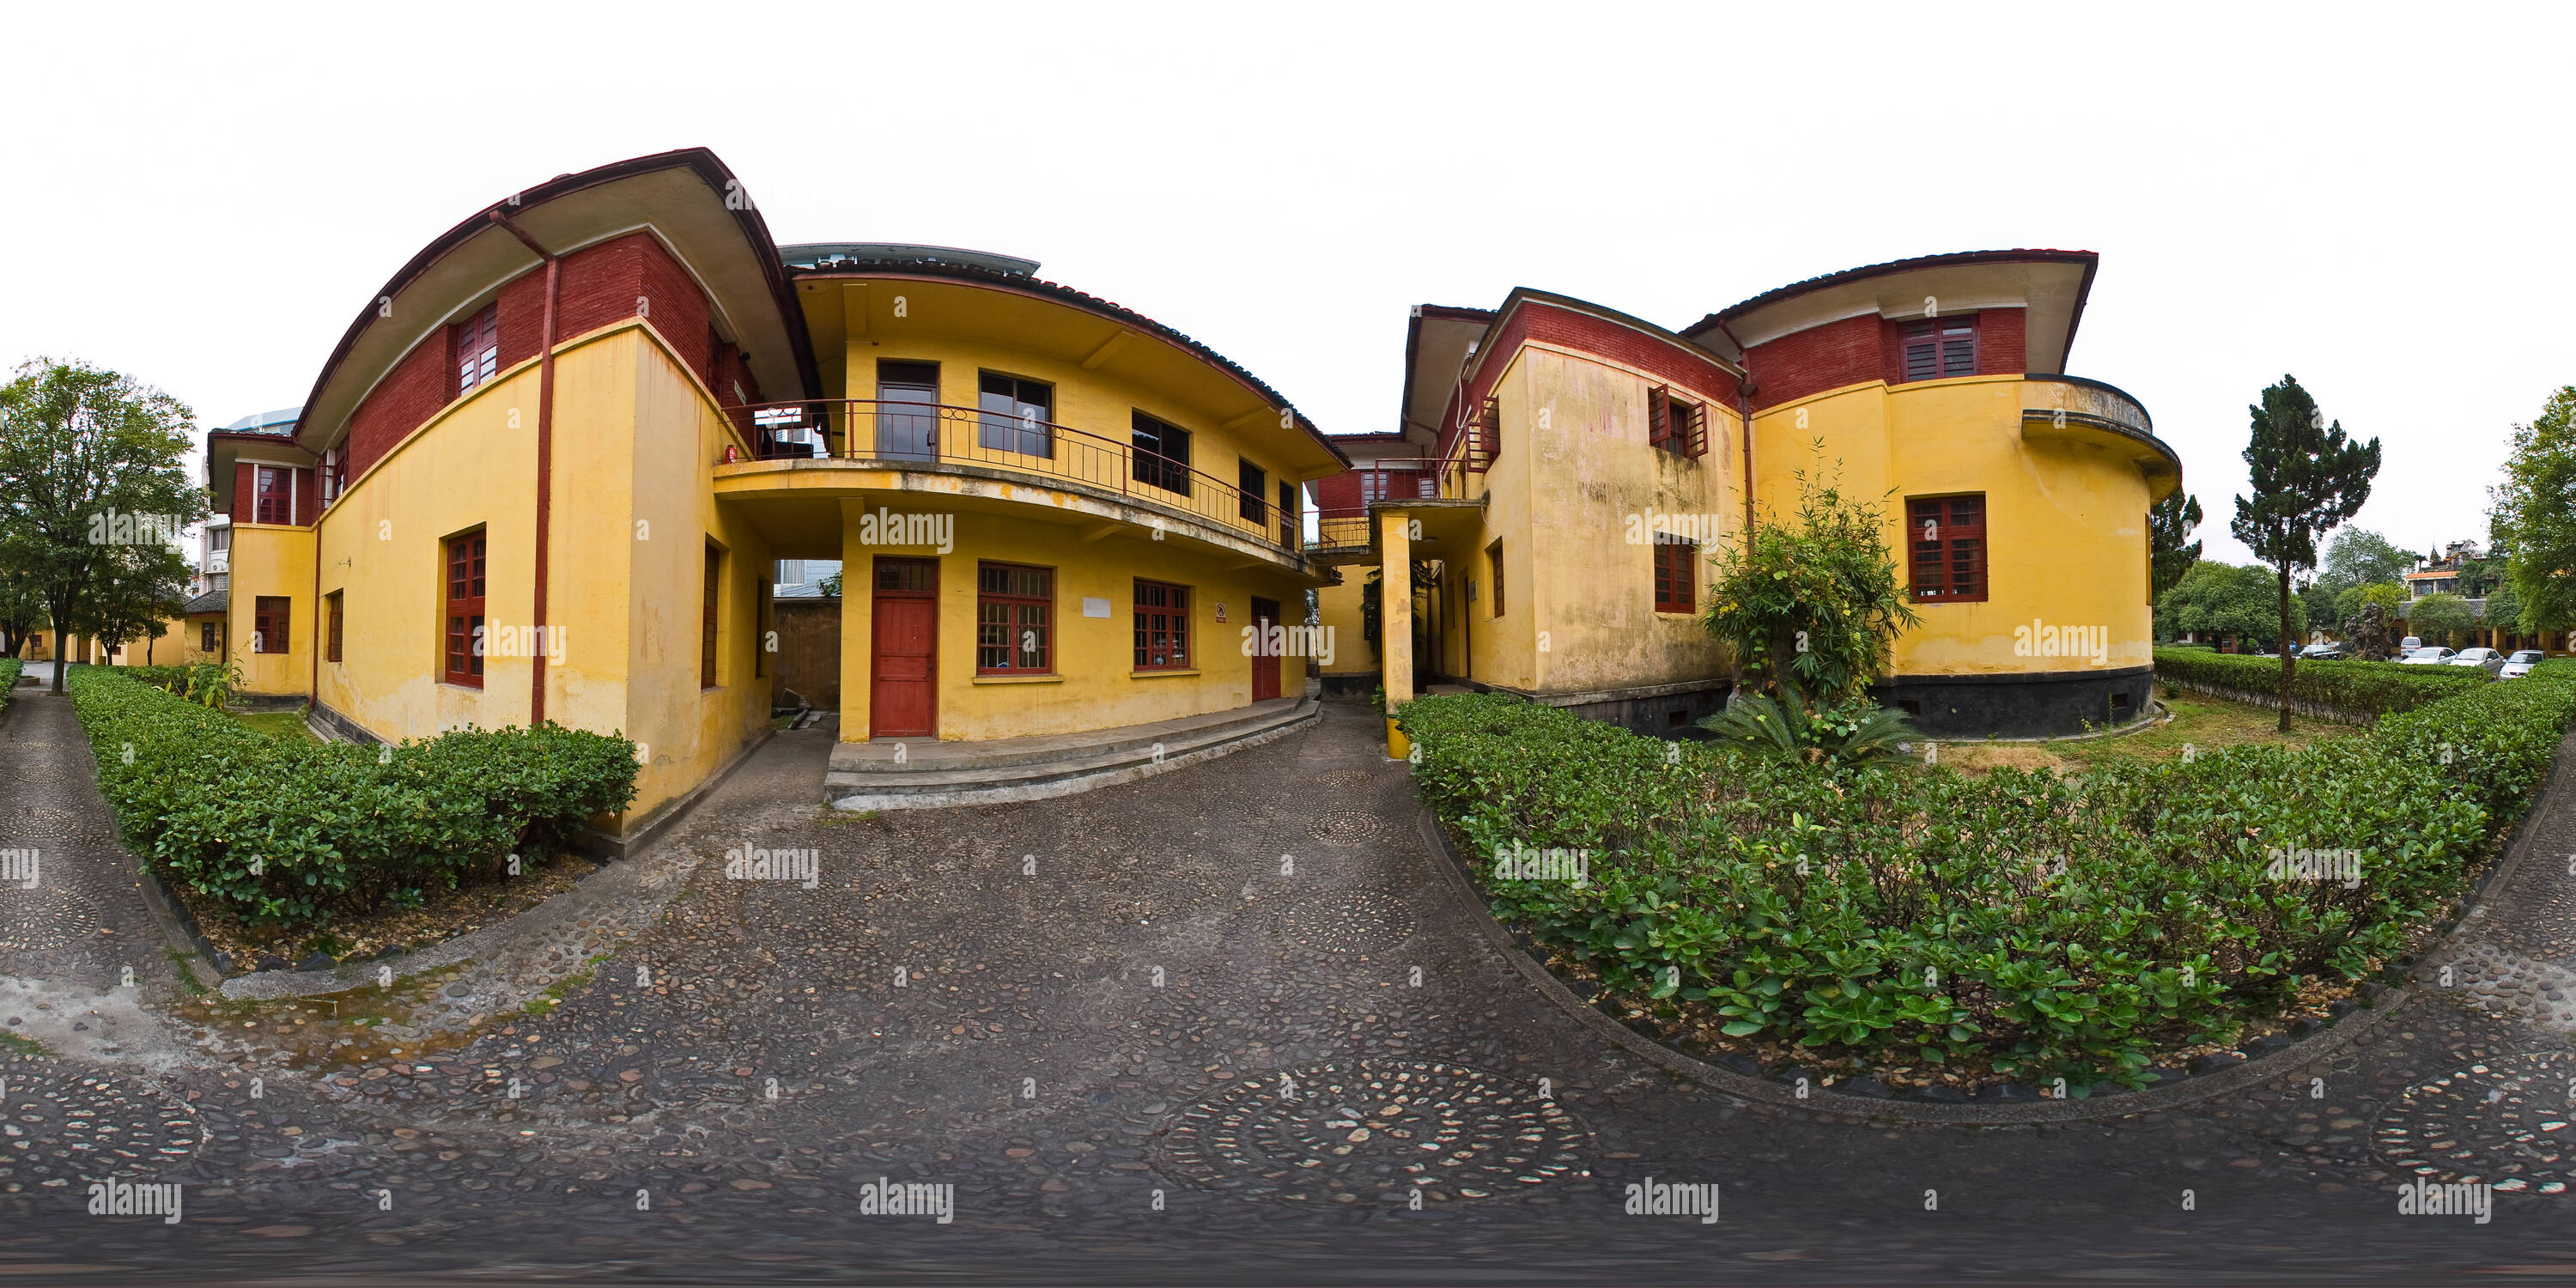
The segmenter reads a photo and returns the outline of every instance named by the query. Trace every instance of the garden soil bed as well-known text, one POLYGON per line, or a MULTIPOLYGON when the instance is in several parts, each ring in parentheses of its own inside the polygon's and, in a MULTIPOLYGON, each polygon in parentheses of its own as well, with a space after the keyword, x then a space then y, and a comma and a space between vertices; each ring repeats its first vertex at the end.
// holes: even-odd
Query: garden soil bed
POLYGON ((522 875, 495 880, 463 881, 455 890, 436 892, 418 909, 385 908, 360 916, 335 918, 325 926, 290 929, 249 925, 228 914, 219 902, 176 882, 168 886, 186 907, 210 946, 232 958, 235 974, 258 968, 265 958, 269 969, 300 967, 318 951, 338 961, 387 957, 425 948, 513 916, 567 890, 603 866, 580 854, 566 853, 523 865, 522 875))

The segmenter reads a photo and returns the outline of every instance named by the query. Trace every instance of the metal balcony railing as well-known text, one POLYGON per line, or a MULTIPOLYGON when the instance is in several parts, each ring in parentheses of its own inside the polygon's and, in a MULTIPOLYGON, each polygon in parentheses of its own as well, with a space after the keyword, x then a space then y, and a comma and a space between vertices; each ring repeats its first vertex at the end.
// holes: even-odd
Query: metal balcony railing
MULTIPOLYGON (((1148 448, 1057 423, 998 411, 934 403, 872 399, 829 399, 725 408, 728 415, 745 424, 757 459, 832 458, 899 468, 972 466, 1072 484, 1115 494, 1145 507, 1175 512, 1296 556, 1302 547, 1299 515, 1281 512, 1271 499, 1148 448)), ((1278 485, 1265 475, 1264 490, 1278 485)))

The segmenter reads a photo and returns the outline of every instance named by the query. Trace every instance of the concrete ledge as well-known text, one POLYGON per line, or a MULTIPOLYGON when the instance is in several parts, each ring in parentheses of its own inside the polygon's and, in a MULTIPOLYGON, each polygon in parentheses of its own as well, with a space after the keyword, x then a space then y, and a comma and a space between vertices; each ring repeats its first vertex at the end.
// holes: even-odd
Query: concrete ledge
POLYGON ((327 741, 339 741, 370 745, 381 745, 385 740, 367 730, 352 718, 316 700, 312 703, 307 715, 307 725, 327 741))

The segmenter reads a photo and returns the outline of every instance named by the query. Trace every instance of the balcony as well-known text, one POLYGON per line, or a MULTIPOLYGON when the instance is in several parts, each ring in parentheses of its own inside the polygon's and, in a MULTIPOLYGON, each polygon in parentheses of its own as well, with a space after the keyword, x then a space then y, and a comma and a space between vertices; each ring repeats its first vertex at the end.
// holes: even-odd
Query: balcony
POLYGON ((2109 447, 2133 458, 2147 476, 2157 496, 2180 482, 2179 454, 2152 434, 2152 421, 2139 401, 2113 386, 2098 381, 2063 375, 2030 375, 2022 383, 2022 424, 2024 441, 2068 441, 2109 447))
POLYGON ((1404 510, 1418 520, 1431 520, 1436 533, 1425 528, 1426 537, 1435 547, 1452 526, 1435 512, 1453 509, 1480 510, 1480 498, 1469 495, 1469 475, 1482 473, 1491 462, 1490 435, 1460 440, 1444 458, 1382 459, 1352 472, 1360 477, 1363 496, 1370 499, 1362 506, 1319 509, 1316 540, 1308 547, 1309 557, 1320 564, 1351 564, 1375 561, 1376 526, 1373 511, 1404 510))
POLYGON ((749 425, 755 460, 719 465, 718 474, 733 483, 719 492, 743 496, 767 490, 759 476, 789 473, 808 475, 799 491, 835 487, 838 480, 809 478, 814 472, 886 471, 1029 483, 1068 495, 1086 513, 1173 534, 1199 533, 1228 548, 1258 553, 1302 570, 1307 566, 1297 514, 1280 512, 1271 499, 1160 453, 1059 423, 955 405, 848 398, 725 408, 727 415, 749 425))

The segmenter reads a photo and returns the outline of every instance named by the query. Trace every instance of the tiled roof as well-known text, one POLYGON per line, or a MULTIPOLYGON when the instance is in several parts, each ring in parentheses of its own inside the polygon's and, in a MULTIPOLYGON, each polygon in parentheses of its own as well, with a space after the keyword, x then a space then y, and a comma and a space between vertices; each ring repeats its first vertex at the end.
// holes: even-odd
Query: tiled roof
POLYGON ((228 588, 220 588, 188 600, 183 615, 190 616, 224 613, 228 610, 228 588))
POLYGON ((2096 258, 2094 252, 2035 248, 1957 252, 1910 258, 1851 268, 1785 285, 1716 312, 1691 329, 1695 330, 1720 320, 1729 320, 1765 304, 1843 282, 1925 268, 1964 264, 2042 260, 2085 262, 2096 258))

